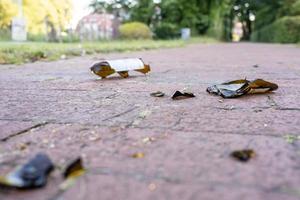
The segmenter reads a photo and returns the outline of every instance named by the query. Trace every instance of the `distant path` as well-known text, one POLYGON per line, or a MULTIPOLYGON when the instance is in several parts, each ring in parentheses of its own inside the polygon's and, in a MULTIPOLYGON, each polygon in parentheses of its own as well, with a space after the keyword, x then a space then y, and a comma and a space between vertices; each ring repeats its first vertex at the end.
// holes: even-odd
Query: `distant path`
MULTIPOLYGON (((185 48, 158 50, 121 54, 107 54, 50 62, 40 62, 19 66, 9 65, 0 67, 0 174, 4 174, 18 164, 24 162, 38 152, 46 152, 58 166, 62 167, 70 160, 81 154, 88 172, 74 186, 56 199, 89 200, 130 200, 162 199, 169 200, 218 200, 293 200, 300 199, 300 140, 290 144, 282 137, 286 135, 300 135, 300 49, 293 46, 283 45, 240 43, 242 44, 207 44, 191 45, 185 48), (280 87, 276 93, 224 100, 206 93, 206 87, 212 84, 246 77, 250 79, 261 78, 278 83, 280 87), (152 66, 152 72, 146 76, 138 74, 127 79, 113 78, 101 80, 89 72, 89 66, 98 59, 120 58, 141 57, 152 66), (257 153, 257 157, 245 164, 236 162, 229 157, 230 151, 243 148, 253 148, 257 153), (173 92, 185 88, 194 92, 197 98, 173 102, 170 98, 173 92), (165 92, 168 96, 164 98, 153 98, 148 94, 158 90, 165 92), (146 157, 139 159, 131 158, 131 154, 143 152, 146 157), (148 143, 146 137, 153 137, 155 141, 148 143)), ((59 169, 49 178, 47 188, 30 191, 0 191, 0 200, 22 200, 26 199, 43 200, 53 199, 62 180, 59 169)))

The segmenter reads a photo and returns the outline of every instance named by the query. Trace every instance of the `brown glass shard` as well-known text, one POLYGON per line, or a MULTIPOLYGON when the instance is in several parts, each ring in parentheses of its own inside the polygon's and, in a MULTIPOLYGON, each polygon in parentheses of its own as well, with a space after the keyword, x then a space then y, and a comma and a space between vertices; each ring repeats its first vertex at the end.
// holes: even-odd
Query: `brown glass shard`
POLYGON ((93 73, 101 77, 101 78, 105 78, 115 73, 118 73, 121 77, 126 78, 129 76, 129 71, 136 71, 145 74, 151 71, 150 66, 145 64, 142 60, 142 59, 135 58, 133 59, 129 59, 113 60, 109 60, 103 61, 96 63, 90 68, 93 73))
POLYGON ((141 152, 137 152, 139 153, 135 153, 130 157, 139 159, 141 158, 144 158, 145 156, 145 154, 141 152))
POLYGON ((242 162, 246 162, 250 160, 251 158, 255 157, 256 154, 255 153, 252 149, 246 149, 244 150, 240 150, 234 151, 231 153, 231 157, 232 157, 237 160, 242 162))
POLYGON ((257 79, 253 81, 249 81, 245 79, 240 79, 242 80, 237 80, 211 86, 207 88, 207 93, 218 95, 224 98, 234 98, 242 96, 248 94, 253 94, 264 93, 272 91, 278 89, 278 85, 274 83, 269 82, 262 79, 257 79))
POLYGON ((128 78, 129 76, 129 75, 128 71, 123 71, 125 72, 118 72, 119 75, 124 78, 128 78))
POLYGON ((63 175, 65 179, 66 178, 73 177, 78 175, 79 174, 85 173, 83 172, 85 171, 83 166, 82 159, 80 158, 78 158, 76 159, 69 164, 66 168, 63 175))
POLYGON ((54 167, 50 159, 47 155, 43 154, 37 154, 35 157, 28 162, 22 166, 19 167, 14 171, 3 177, 0 177, 0 185, 16 188, 23 189, 30 189, 37 188, 45 186, 47 182, 47 178, 50 173, 54 168, 54 167))
POLYGON ((257 79, 249 83, 250 91, 249 90, 248 94, 253 94, 264 93, 276 90, 278 89, 278 85, 274 83, 269 82, 262 79, 257 79))
POLYGON ((177 91, 173 94, 172 99, 175 100, 180 100, 190 98, 192 98, 196 96, 192 93, 188 92, 183 92, 177 91))
POLYGON ((82 160, 80 157, 76 159, 69 164, 67 166, 63 174, 65 180, 59 187, 61 191, 64 191, 74 184, 76 180, 86 172, 86 171, 83 166, 82 160))

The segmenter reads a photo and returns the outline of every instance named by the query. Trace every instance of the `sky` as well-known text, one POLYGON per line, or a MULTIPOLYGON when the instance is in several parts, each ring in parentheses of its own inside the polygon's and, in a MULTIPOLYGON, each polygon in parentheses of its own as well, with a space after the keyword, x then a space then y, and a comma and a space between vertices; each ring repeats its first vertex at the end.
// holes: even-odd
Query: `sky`
POLYGON ((73 9, 72 26, 74 28, 76 28, 76 26, 79 20, 83 17, 91 12, 91 11, 88 7, 92 0, 72 0, 73 2, 73 9))

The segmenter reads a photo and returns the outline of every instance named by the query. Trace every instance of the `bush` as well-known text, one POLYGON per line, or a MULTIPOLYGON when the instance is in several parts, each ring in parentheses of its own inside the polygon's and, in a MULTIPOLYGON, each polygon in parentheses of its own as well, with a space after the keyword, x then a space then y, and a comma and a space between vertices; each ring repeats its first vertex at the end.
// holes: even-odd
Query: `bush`
POLYGON ((61 41, 64 43, 75 43, 80 42, 80 38, 77 34, 73 33, 67 33, 63 32, 65 33, 61 35, 61 41))
POLYGON ((257 31, 252 34, 251 39, 252 41, 265 42, 286 43, 293 43, 300 42, 300 16, 296 16, 294 17, 284 17, 277 20, 273 23, 272 24, 261 29, 257 31))
POLYGON ((178 38, 180 36, 180 32, 179 28, 175 25, 170 23, 161 23, 155 27, 154 34, 155 32, 155 37, 159 39, 171 39, 178 38))
POLYGON ((121 38, 128 39, 150 39, 152 38, 152 34, 150 29, 146 24, 139 22, 129 22, 131 23, 126 23, 120 26, 119 31, 121 38))

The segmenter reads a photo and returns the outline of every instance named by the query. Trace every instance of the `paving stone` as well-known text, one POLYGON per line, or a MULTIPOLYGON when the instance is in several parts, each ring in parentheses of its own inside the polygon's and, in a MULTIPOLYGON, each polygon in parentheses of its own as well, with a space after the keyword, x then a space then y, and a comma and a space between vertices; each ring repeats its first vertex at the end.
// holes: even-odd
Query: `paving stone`
POLYGON ((290 200, 299 199, 300 140, 288 141, 285 137, 289 135, 300 136, 300 105, 298 100, 300 80, 299 57, 300 49, 290 45, 281 45, 241 43, 237 44, 199 44, 181 48, 110 54, 73 58, 68 60, 52 62, 38 62, 21 66, 9 65, 0 66, 0 111, 0 138, 10 138, 0 144, 0 174, 5 174, 39 152, 47 153, 56 165, 56 170, 49 178, 47 187, 35 191, 0 190, 0 199, 6 200, 41 199, 153 199, 255 199, 262 200, 285 199, 290 200), (250 79, 262 78, 279 84, 279 89, 272 93, 260 95, 251 95, 236 99, 226 99, 206 93, 206 89, 209 85, 246 77, 250 79), (127 80, 116 76, 101 80, 89 72, 89 66, 100 58, 125 58, 128 57, 140 57, 152 65, 152 72, 146 76, 134 73, 127 80), (65 165, 80 155, 88 172, 82 177, 66 192, 58 195, 58 185, 63 181, 61 174, 65 165), (246 148, 254 149, 258 155, 247 163, 240 163, 229 156, 232 151, 246 148), (184 89, 194 92, 196 98, 177 101, 170 99, 175 91, 184 89), (161 91, 167 95, 162 98, 150 97, 150 92, 161 91), (136 159, 131 156, 136 153, 144 153, 144 158, 136 159))

